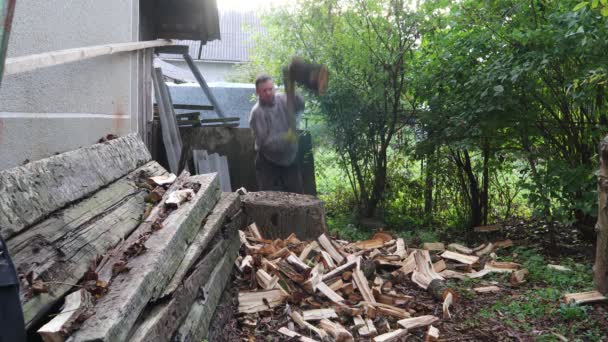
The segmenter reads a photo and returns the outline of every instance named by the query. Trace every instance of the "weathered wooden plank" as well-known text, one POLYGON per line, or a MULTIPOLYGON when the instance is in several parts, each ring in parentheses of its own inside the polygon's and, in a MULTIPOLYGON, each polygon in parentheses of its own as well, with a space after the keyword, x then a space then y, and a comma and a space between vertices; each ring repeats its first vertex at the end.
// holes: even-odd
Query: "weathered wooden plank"
POLYGON ((96 314, 84 322, 81 328, 71 337, 70 341, 124 341, 140 313, 151 298, 158 296, 169 282, 185 253, 188 245, 194 238, 200 227, 200 223, 215 204, 219 196, 219 183, 215 175, 200 175, 189 177, 188 183, 198 183, 202 186, 194 198, 174 211, 164 220, 162 229, 155 231, 150 235, 145 243, 147 249, 143 255, 133 257, 128 261, 129 272, 116 275, 109 288, 109 292, 98 300, 95 306, 96 314))
POLYGON ((90 195, 102 187, 120 178, 149 161, 151 157, 145 146, 137 134, 131 134, 124 137, 46 158, 0 172, 0 233, 7 240, 56 211, 75 201, 90 195))
POLYGON ((207 335, 210 323, 214 312, 219 302, 225 287, 230 278, 232 266, 241 243, 237 239, 231 240, 235 247, 235 252, 227 253, 214 270, 208 281, 203 288, 204 298, 200 298, 194 302, 184 322, 180 327, 177 333, 173 336, 172 341, 177 342, 193 341, 195 342, 202 341, 207 335))
POLYGON ((33 280, 44 281, 49 292, 27 297, 28 288, 21 287, 21 297, 26 325, 29 326, 47 313, 49 309, 69 291, 82 277, 98 256, 104 254, 132 232, 138 225, 145 208, 146 190, 137 186, 149 177, 166 174, 165 170, 156 162, 150 162, 131 173, 72 206, 58 212, 10 240, 8 244, 14 262, 19 272, 24 274, 33 273, 33 280))
POLYGON ((245 224, 245 216, 239 214, 239 218, 226 225, 225 232, 217 232, 219 241, 196 265, 190 276, 185 279, 173 293, 171 299, 167 301, 161 301, 149 308, 140 318, 134 328, 134 332, 129 340, 133 342, 140 341, 168 341, 187 316, 199 293, 199 290, 212 275, 217 266, 222 263, 225 257, 233 262, 236 257, 240 243, 238 237, 237 230, 245 224), (220 237, 225 234, 225 238, 220 237))
POLYGON ((234 193, 223 193, 219 201, 211 213, 206 219, 202 227, 192 243, 188 248, 185 255, 167 287, 163 292, 162 297, 166 296, 172 293, 179 286, 188 270, 191 268, 216 234, 226 219, 234 215, 240 208, 241 203, 238 194, 234 193))

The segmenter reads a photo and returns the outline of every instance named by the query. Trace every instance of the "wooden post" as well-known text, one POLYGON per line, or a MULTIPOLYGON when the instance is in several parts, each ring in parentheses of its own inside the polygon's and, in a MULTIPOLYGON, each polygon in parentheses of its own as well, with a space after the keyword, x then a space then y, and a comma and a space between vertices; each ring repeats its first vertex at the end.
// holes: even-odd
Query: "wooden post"
POLYGON ((596 226, 597 234, 596 253, 596 257, 594 269, 594 280, 596 288, 600 293, 605 294, 608 292, 608 279, 607 275, 608 259, 608 135, 600 143, 600 167, 598 175, 598 220, 596 226))
POLYGON ((0 12, 1 17, 2 25, 0 25, 0 84, 2 79, 4 71, 5 60, 7 52, 10 32, 12 25, 12 21, 14 12, 15 4, 16 0, 0 0, 0 10, 3 12, 0 12))
POLYGON ((194 63, 194 62, 188 53, 183 54, 184 59, 187 63, 192 72, 200 86, 203 91, 213 106, 215 110, 219 117, 224 118, 226 117, 220 107, 218 102, 208 86, 204 78, 194 63))

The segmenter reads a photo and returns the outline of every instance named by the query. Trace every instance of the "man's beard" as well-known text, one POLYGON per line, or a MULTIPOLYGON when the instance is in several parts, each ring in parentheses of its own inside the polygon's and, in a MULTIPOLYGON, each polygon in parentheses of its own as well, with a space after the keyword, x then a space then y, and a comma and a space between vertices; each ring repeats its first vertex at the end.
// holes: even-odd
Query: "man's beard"
POLYGON ((275 96, 274 95, 268 100, 264 100, 261 98, 259 99, 261 104, 266 106, 270 106, 274 104, 275 100, 275 96))

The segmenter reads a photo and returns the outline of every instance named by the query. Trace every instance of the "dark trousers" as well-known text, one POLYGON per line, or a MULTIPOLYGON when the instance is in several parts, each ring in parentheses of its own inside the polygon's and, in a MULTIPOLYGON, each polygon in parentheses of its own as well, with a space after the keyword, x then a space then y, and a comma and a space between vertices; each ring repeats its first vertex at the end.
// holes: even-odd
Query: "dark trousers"
POLYGON ((26 334, 24 321, 19 294, 19 282, 17 274, 3 239, 0 236, 0 342, 17 342, 26 341, 26 334))
POLYGON ((268 160, 258 151, 255 162, 256 175, 259 191, 279 191, 303 194, 303 182, 298 162, 296 161, 291 165, 286 167, 275 164, 268 160))

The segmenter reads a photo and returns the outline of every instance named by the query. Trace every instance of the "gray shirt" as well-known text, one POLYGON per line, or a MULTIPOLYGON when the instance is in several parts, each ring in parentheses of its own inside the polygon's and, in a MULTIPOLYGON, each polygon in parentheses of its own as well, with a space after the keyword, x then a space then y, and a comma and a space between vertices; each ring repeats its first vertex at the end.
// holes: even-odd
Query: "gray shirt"
MULTIPOLYGON (((294 134, 296 134, 296 129, 295 125, 297 118, 291 119, 292 125, 288 119, 287 102, 287 98, 285 94, 276 94, 274 98, 274 103, 270 105, 262 104, 258 101, 251 110, 249 121, 255 140, 255 150, 263 154, 264 157, 273 163, 283 166, 288 166, 292 164, 296 158, 298 149, 298 144, 297 139, 288 139, 286 133, 291 129, 294 134)), ((301 113, 304 108, 304 102, 301 96, 296 95, 295 108, 297 113, 301 113)))

